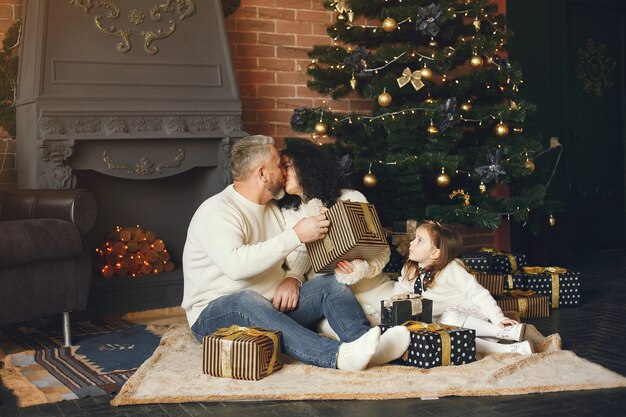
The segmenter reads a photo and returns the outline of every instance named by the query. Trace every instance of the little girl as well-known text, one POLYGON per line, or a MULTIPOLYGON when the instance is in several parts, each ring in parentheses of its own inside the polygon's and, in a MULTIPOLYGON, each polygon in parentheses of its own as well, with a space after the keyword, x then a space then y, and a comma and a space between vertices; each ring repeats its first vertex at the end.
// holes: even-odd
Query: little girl
POLYGON ((409 292, 420 294, 425 298, 433 301, 433 322, 477 330, 476 348, 478 352, 515 352, 530 355, 533 351, 529 341, 523 341, 526 325, 505 317, 502 311, 488 291, 478 283, 474 276, 467 271, 458 257, 462 249, 462 238, 458 233, 447 227, 436 222, 428 221, 417 227, 415 238, 410 244, 408 259, 396 284, 395 293, 409 292), (487 338, 493 338, 519 342, 508 344, 501 344, 487 338))

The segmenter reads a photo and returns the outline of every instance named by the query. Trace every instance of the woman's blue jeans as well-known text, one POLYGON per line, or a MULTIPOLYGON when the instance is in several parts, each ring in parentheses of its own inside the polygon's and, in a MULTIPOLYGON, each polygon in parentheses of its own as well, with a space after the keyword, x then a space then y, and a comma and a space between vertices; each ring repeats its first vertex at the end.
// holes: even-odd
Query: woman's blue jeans
POLYGON ((356 340, 370 329, 370 325, 352 291, 346 286, 337 282, 333 275, 324 275, 306 282, 301 286, 298 305, 295 310, 285 313, 276 310, 271 303, 257 292, 248 290, 221 297, 209 303, 191 328, 197 340, 214 332, 219 328, 228 327, 234 324, 241 326, 252 326, 282 331, 282 352, 308 364, 329 368, 336 368, 337 355, 340 343, 356 340), (341 342, 318 334, 308 328, 324 316, 339 337, 341 342))

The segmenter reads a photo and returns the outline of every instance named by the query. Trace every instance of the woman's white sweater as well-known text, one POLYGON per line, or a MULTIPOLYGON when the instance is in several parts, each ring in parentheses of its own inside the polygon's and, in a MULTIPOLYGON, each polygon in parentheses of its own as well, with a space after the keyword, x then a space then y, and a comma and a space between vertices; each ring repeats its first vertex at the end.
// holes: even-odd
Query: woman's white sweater
MULTIPOLYGON (((461 261, 457 259, 449 263, 436 277, 432 286, 426 290, 422 289, 422 296, 433 301, 433 321, 437 322, 445 310, 452 307, 458 307, 479 312, 496 325, 506 318, 490 293, 477 282, 476 278, 465 269, 461 261)), ((405 279, 404 268, 395 286, 394 293, 413 292, 415 280, 409 281, 405 279)))

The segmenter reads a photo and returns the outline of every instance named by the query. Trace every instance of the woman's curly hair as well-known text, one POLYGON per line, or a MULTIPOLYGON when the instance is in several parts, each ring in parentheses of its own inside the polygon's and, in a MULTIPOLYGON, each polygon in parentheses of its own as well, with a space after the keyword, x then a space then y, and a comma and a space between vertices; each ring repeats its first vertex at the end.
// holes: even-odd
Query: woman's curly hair
MULTIPOLYGON (((326 207, 330 207, 339 199, 342 189, 351 187, 349 181, 340 169, 337 159, 323 147, 304 139, 287 138, 281 154, 291 160, 294 167, 306 200, 310 200, 314 198, 320 199, 326 207)), ((302 202, 300 196, 286 194, 277 204, 282 208, 299 208, 302 202)))

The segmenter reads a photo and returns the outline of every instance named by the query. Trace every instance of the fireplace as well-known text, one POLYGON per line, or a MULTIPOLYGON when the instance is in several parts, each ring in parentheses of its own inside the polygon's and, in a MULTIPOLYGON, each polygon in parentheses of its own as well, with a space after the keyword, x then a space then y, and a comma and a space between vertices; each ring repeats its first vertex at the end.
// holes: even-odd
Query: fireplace
POLYGON ((199 204, 231 182, 229 160, 232 143, 245 135, 241 122, 241 106, 229 52, 220 0, 107 0, 30 0, 25 3, 17 103, 18 187, 23 188, 86 188, 96 195, 99 212, 97 223, 87 239, 94 252, 115 226, 140 226, 153 230, 166 244, 177 269, 171 273, 134 278, 103 278, 95 268, 89 309, 110 312, 179 304, 182 294, 181 258, 188 223, 199 204))

